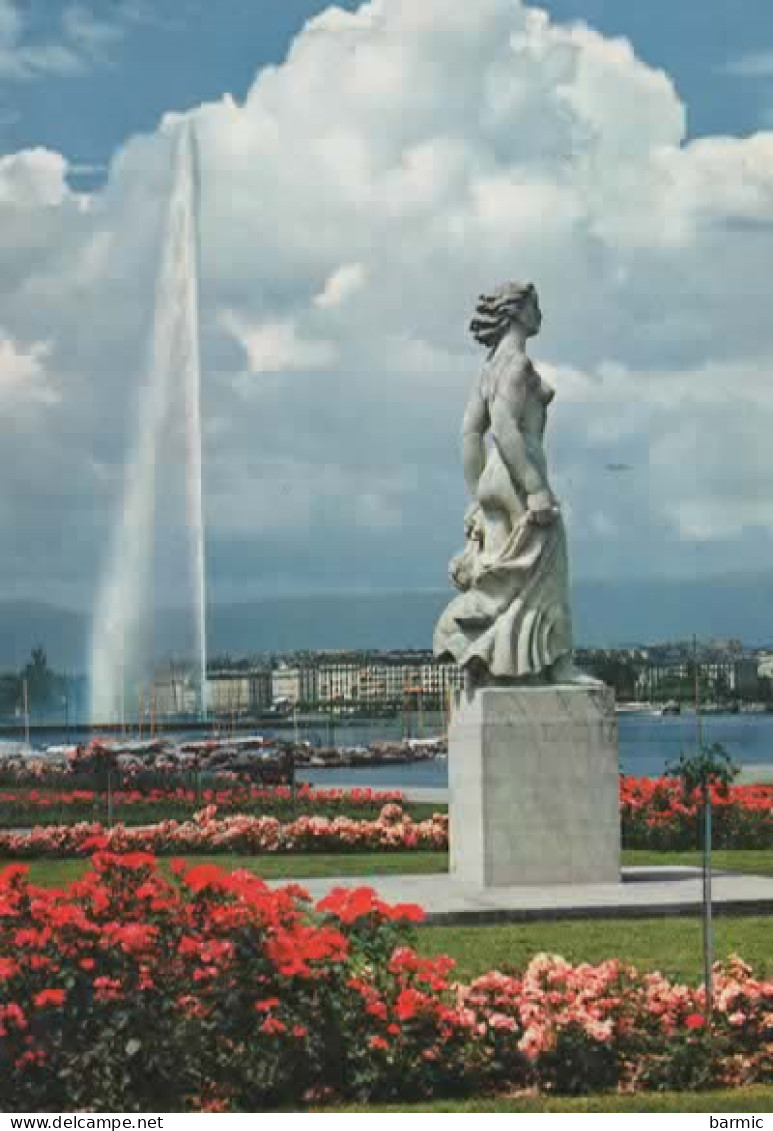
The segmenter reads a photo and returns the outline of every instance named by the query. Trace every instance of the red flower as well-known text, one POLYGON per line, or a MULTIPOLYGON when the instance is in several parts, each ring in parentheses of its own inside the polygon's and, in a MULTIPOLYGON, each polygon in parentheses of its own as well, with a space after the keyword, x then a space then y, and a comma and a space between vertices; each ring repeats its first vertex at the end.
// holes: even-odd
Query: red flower
POLYGON ((93 984, 97 1000, 104 1001, 108 1001, 119 1000, 123 995, 123 988, 121 982, 117 979, 102 976, 96 978, 93 984))
POLYGON ((421 907, 415 904, 395 904, 391 909, 388 917, 394 921, 403 921, 419 923, 424 921, 425 917, 425 912, 421 907))
POLYGON ((194 867, 183 876, 184 882, 192 891, 200 891, 207 887, 222 885, 225 878, 224 870, 213 864, 203 864, 194 867))
POLYGON ((133 853, 123 854, 116 858, 114 862, 120 867, 132 870, 138 870, 155 866, 155 858, 152 854, 144 852, 135 852, 133 853))
POLYGON ((104 929, 104 937, 111 944, 118 944, 126 954, 137 954, 151 950, 158 934, 158 929, 151 925, 142 924, 137 922, 128 923, 111 923, 106 925, 104 929))
POLYGON ((686 1018, 685 1023, 687 1028, 691 1030, 698 1030, 705 1027, 706 1021, 704 1015, 697 1013, 691 1013, 686 1018))
POLYGON ((41 1008, 48 1006, 58 1006, 62 1005, 66 997, 66 992, 64 989, 52 988, 47 988, 34 995, 33 999, 33 1003, 36 1007, 41 1008))
POLYGON ((27 876, 29 870, 28 866, 19 864, 9 864, 0 873, 0 885, 4 886, 12 886, 27 876))
POLYGON ((397 999, 395 1011, 397 1018, 402 1022, 410 1020, 415 1017, 426 1008, 428 1001, 427 997, 416 990, 410 987, 401 991, 397 999))
POLYGON ((260 1026, 260 1031, 270 1035, 278 1035, 286 1032, 286 1025, 277 1018, 269 1017, 264 1020, 260 1026))
POLYGON ((11 978, 17 973, 19 968, 17 964, 14 960, 0 956, 0 981, 4 981, 11 978))

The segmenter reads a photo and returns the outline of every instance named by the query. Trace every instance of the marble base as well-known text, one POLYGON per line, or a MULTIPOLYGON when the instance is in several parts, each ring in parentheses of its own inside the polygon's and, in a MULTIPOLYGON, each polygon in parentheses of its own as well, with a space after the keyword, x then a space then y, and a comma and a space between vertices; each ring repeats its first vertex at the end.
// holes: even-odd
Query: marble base
POLYGON ((458 692, 449 733, 450 868, 453 879, 483 887, 567 883, 618 883, 620 875, 620 842, 618 740, 613 691, 604 687, 573 685, 540 687, 496 687, 458 692))

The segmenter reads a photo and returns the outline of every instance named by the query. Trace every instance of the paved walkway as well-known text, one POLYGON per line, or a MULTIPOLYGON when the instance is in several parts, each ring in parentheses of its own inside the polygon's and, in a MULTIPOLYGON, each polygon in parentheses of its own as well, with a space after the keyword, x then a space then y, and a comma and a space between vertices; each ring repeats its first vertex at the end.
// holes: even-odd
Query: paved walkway
MULTIPOLYGON (((428 923, 465 924, 574 918, 635 918, 699 913, 702 905, 702 883, 699 869, 683 867, 628 867, 623 869, 620 884, 571 884, 492 888, 482 889, 459 883, 446 874, 337 877, 297 880, 317 900, 335 887, 354 888, 365 886, 373 888, 389 903, 408 902, 417 903, 426 911, 428 923)), ((773 914, 773 878, 725 873, 713 877, 713 906, 715 914, 773 914)))

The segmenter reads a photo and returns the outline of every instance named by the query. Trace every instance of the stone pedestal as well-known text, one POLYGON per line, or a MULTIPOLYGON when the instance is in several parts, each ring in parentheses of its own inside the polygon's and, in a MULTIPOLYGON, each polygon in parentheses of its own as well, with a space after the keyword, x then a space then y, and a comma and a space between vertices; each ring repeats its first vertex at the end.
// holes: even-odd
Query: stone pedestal
POLYGON ((533 884, 620 882, 620 838, 617 724, 611 688, 576 685, 537 687, 497 687, 458 692, 449 735, 450 842, 451 873, 455 879, 482 887, 533 884))

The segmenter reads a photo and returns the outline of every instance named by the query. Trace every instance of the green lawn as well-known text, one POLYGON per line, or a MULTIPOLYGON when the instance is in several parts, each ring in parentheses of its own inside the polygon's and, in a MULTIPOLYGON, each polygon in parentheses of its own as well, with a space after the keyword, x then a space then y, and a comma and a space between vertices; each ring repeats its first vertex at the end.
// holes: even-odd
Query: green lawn
MULTIPOLYGON (((246 868, 269 880, 300 879, 324 876, 372 876, 388 874, 432 873, 446 871, 448 864, 447 853, 411 852, 405 853, 278 855, 250 857, 235 855, 200 855, 185 857, 191 864, 213 863, 227 870, 246 868)), ((39 885, 59 886, 81 876, 87 868, 87 861, 79 859, 38 859, 22 862, 28 866, 31 880, 39 885)), ((1 866, 12 861, 0 861, 1 866)))
MULTIPOLYGON (((457 977, 467 980, 493 969, 523 968, 537 952, 558 953, 573 963, 597 963, 611 957, 617 957, 647 971, 658 970, 670 978, 698 983, 702 980, 701 923, 698 917, 631 919, 568 920, 486 926, 425 927, 417 935, 418 948, 426 954, 448 954, 457 961, 457 977)), ((715 919, 715 952, 717 960, 737 952, 758 972, 773 976, 773 949, 771 945, 771 919, 764 916, 715 919)))
MULTIPOLYGON (((730 871, 773 876, 773 848, 754 850, 714 850, 712 854, 713 868, 718 871, 730 871)), ((703 858, 699 851, 680 851, 658 852, 646 849, 623 850, 622 859, 623 865, 655 865, 676 864, 700 866, 703 858)))
MULTIPOLYGON (((347 854, 341 853, 247 857, 234 855, 191 856, 192 861, 217 863, 226 869, 247 868, 269 879, 296 878, 310 878, 320 876, 361 876, 391 874, 428 874, 448 871, 448 854, 441 852, 420 852, 388 853, 379 852, 368 854, 347 854)), ((759 850, 725 850, 714 852, 715 869, 773 876, 773 849, 759 850)), ((59 885, 81 874, 85 868, 85 862, 77 859, 56 860, 39 859, 28 862, 33 880, 41 884, 59 885)), ((650 850, 625 850, 622 855, 624 865, 660 865, 669 864, 700 865, 699 852, 654 852, 650 850)))
POLYGON ((601 1095, 578 1098, 564 1098, 543 1096, 479 1099, 464 1101, 440 1101, 429 1104, 391 1106, 351 1107, 334 1109, 342 1113, 400 1112, 541 1113, 555 1112, 582 1113, 633 1113, 656 1112, 714 1113, 725 1112, 740 1113, 755 1112, 770 1113, 773 1109, 773 1087, 753 1087, 735 1090, 709 1091, 702 1093, 657 1093, 633 1096, 601 1095))

